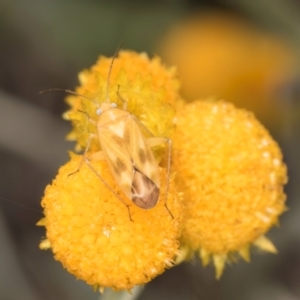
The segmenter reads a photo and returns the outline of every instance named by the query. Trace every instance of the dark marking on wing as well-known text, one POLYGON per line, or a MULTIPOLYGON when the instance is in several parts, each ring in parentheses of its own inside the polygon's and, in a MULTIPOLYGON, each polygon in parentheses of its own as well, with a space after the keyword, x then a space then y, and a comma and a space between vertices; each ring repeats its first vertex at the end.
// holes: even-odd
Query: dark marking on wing
POLYGON ((123 147, 124 146, 124 142, 123 139, 117 136, 113 136, 111 137, 115 144, 116 144, 120 147, 123 147))
POLYGON ((138 152, 140 160, 140 161, 143 165, 146 161, 147 159, 147 154, 145 150, 141 148, 139 148, 138 152))
POLYGON ((115 164, 112 164, 112 168, 113 167, 115 173, 119 175, 123 172, 125 172, 127 169, 126 164, 124 164, 124 162, 118 158, 117 157, 115 164))
POLYGON ((127 168, 123 161, 121 161, 118 157, 116 163, 117 166, 122 172, 127 170, 127 168))
POLYGON ((131 189, 132 195, 132 201, 139 207, 145 209, 149 209, 155 206, 157 203, 159 196, 159 190, 155 183, 149 178, 142 173, 135 169, 134 172, 132 185, 131 189))
POLYGON ((130 144, 131 136, 130 129, 129 131, 130 126, 126 126, 124 132, 124 141, 128 144, 126 145, 130 144))

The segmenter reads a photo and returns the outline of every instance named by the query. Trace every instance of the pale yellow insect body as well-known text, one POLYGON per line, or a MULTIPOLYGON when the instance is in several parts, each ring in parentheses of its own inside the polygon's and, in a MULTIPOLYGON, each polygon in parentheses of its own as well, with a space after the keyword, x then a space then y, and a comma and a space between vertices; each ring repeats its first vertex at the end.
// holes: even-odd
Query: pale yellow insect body
POLYGON ((161 142, 160 138, 146 138, 141 129, 147 130, 134 116, 124 109, 117 108, 115 103, 103 102, 97 111, 99 118, 96 124, 97 128, 98 137, 102 150, 94 154, 86 159, 105 159, 110 167, 113 176, 125 195, 138 206, 144 209, 148 209, 154 207, 158 201, 160 184, 159 175, 159 170, 157 162, 151 150, 150 146, 161 142))
POLYGON ((109 87, 110 77, 114 60, 118 51, 117 50, 112 59, 108 72, 106 92, 106 100, 100 104, 93 99, 84 96, 70 90, 55 89, 51 89, 41 92, 41 94, 52 91, 62 91, 79 96, 95 104, 98 120, 96 121, 90 118, 86 112, 82 111, 96 127, 98 134, 91 134, 88 141, 82 160, 77 170, 69 175, 71 175, 79 171, 84 161, 91 169, 112 192, 130 209, 122 199, 107 183, 94 168, 90 162, 92 160, 106 160, 111 170, 113 176, 123 193, 139 207, 144 209, 148 209, 153 207, 157 204, 160 193, 160 186, 159 169, 158 164, 152 152, 151 147, 166 143, 168 144, 167 177, 167 183, 165 195, 165 206, 172 218, 173 216, 167 206, 167 199, 169 184, 171 157, 171 140, 163 137, 155 137, 136 117, 126 110, 127 104, 117 91, 118 98, 123 102, 123 109, 117 108, 116 104, 111 102, 109 98, 109 87), (102 150, 91 155, 88 154, 92 138, 98 137, 99 142, 102 150))

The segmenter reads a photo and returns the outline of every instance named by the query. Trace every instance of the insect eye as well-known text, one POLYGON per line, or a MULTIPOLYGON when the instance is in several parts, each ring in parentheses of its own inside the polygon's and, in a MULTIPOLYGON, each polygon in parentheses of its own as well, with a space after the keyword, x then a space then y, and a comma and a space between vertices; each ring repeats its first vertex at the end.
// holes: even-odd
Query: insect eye
POLYGON ((118 107, 117 106, 117 104, 115 103, 111 103, 111 107, 114 108, 118 107))
POLYGON ((100 108, 99 107, 96 111, 96 114, 99 115, 102 113, 102 109, 100 108))

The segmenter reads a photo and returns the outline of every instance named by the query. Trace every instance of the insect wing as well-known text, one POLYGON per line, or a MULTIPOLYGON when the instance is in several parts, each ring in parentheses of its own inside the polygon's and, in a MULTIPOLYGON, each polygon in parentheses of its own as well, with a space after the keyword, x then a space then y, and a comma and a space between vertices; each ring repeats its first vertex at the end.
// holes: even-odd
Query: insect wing
POLYGON ((159 189, 155 183, 149 178, 145 175, 136 169, 135 168, 133 179, 131 191, 132 193, 132 201, 138 206, 144 209, 148 209, 154 207, 156 204, 159 198, 159 189))
POLYGON ((109 165, 116 182, 118 183, 125 195, 140 207, 145 209, 153 207, 157 203, 159 195, 159 188, 160 184, 159 179, 158 165, 144 135, 137 122, 132 115, 128 114, 124 115, 124 111, 118 114, 119 110, 115 110, 115 114, 110 114, 109 123, 106 115, 105 118, 99 120, 98 127, 99 140, 106 159, 109 165))
POLYGON ((131 188, 133 177, 133 167, 130 155, 129 155, 124 139, 117 135, 112 129, 112 127, 108 128, 102 126, 98 133, 100 142, 104 155, 109 166, 116 181, 121 188, 124 194, 131 200, 131 188))
POLYGON ((132 201, 138 206, 144 209, 148 209, 155 206, 159 197, 159 185, 160 187, 158 165, 153 154, 141 129, 135 118, 131 115, 127 116, 124 138, 126 144, 128 148, 128 152, 132 160, 134 171, 131 190, 132 194, 132 201))
POLYGON ((125 128, 125 134, 124 134, 126 142, 128 146, 128 152, 129 152, 134 165, 137 170, 138 170, 150 179, 155 183, 158 188, 160 185, 158 166, 157 162, 150 147, 147 142, 147 140, 136 121, 132 116, 128 116, 127 125, 125 128))

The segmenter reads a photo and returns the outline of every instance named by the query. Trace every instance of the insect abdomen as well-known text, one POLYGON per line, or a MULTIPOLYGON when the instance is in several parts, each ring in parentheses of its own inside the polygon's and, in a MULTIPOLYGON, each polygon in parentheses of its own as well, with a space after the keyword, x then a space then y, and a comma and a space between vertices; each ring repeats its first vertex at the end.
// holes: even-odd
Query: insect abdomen
POLYGON ((135 169, 134 172, 132 184, 131 189, 132 196, 132 200, 135 204, 141 208, 145 209, 149 209, 155 206, 158 201, 159 195, 159 189, 156 185, 152 180, 142 173, 135 169))

